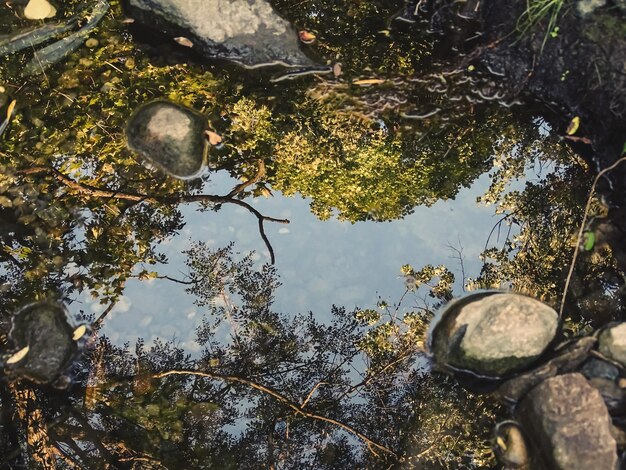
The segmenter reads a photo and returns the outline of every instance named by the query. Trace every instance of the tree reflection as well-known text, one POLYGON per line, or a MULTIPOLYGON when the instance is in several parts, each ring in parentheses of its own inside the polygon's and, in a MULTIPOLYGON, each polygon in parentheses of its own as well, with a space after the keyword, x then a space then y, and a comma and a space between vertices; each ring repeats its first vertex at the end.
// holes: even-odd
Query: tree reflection
MULTIPOLYGON (((400 462, 434 468, 490 461, 482 432, 468 426, 477 415, 490 422, 494 415, 487 403, 464 392, 443 377, 432 376, 426 371, 422 347, 429 311, 402 314, 400 304, 373 311, 334 309, 332 323, 322 323, 311 313, 292 316, 271 310, 274 292, 279 284, 274 268, 268 264, 256 270, 250 257, 236 260, 230 246, 213 252, 205 244, 197 244, 188 252, 189 292, 195 296, 197 306, 207 309, 196 339, 203 348, 199 358, 192 358, 171 342, 120 348, 101 336, 77 370, 76 383, 66 392, 55 392, 23 382, 10 384, 2 399, 3 409, 14 410, 8 423, 28 442, 29 454, 6 454, 13 463, 19 458, 49 468, 64 460, 68 466, 130 468, 169 468, 185 462, 192 468, 254 468, 261 464, 270 468, 347 468, 389 465, 400 462), (20 406, 28 406, 27 412, 20 414, 20 406)), ((436 295, 447 296, 442 286, 436 295)))

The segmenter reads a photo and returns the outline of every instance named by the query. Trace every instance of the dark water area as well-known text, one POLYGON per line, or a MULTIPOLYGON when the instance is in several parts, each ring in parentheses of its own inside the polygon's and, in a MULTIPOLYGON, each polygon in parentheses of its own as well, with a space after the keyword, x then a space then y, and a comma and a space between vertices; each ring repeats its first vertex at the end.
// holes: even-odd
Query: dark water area
MULTIPOLYGON (((130 19, 129 7, 114 0, 98 25, 79 38, 81 46, 44 69, 44 49, 54 38, 5 55, 3 40, 26 28, 77 20, 77 29, 88 26, 94 14, 82 15, 78 1, 60 2, 54 19, 25 20, 23 2, 0 5, 0 375, 0 468, 255 468, 499 468, 491 429, 506 416, 506 409, 490 396, 469 392, 433 366, 427 342, 429 324, 438 309, 457 296, 483 289, 499 289, 534 296, 559 311, 566 288, 558 341, 572 340, 623 317, 624 281, 620 227, 615 218, 622 206, 612 190, 620 187, 620 177, 602 179, 591 193, 597 171, 623 155, 614 149, 623 125, 606 119, 606 129, 592 128, 582 109, 577 115, 524 89, 500 61, 480 58, 494 47, 478 2, 279 1, 271 6, 300 33, 293 38, 307 66, 245 67, 230 60, 205 57, 197 41, 130 19), (198 174, 179 179, 163 165, 148 162, 127 146, 128 121, 141 104, 166 99, 206 121, 206 157, 198 174), (575 254, 582 223, 586 237, 575 254)), ((502 37, 560 40, 550 16, 502 37)), ((186 132, 169 121, 162 128, 172 140, 186 132)), ((611 3, 601 14, 624 19, 611 3)))

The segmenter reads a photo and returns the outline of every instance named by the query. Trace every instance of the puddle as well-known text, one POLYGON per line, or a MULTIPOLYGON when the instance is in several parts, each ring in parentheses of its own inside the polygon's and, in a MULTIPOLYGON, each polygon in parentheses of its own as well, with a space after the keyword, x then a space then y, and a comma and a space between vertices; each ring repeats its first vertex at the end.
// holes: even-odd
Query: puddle
MULTIPOLYGON (((0 118, 5 122, 0 141, 0 290, 2 354, 16 353, 7 342, 13 314, 29 303, 47 301, 67 305, 73 325, 91 324, 81 332, 80 354, 67 337, 62 363, 67 389, 60 390, 3 372, 0 395, 3 410, 0 437, 0 466, 59 468, 349 468, 408 467, 486 468, 496 464, 487 439, 502 410, 489 401, 466 392, 448 378, 432 372, 424 346, 428 324, 437 308, 452 297, 477 288, 510 288, 558 305, 590 182, 587 163, 568 149, 548 124, 552 111, 523 102, 495 69, 473 64, 470 53, 480 36, 469 9, 453 21, 452 35, 445 35, 448 10, 432 13, 428 4, 403 6, 361 2, 342 7, 281 1, 274 4, 306 41, 299 46, 317 66, 285 76, 281 67, 251 70, 189 54, 189 40, 168 38, 129 22, 117 1, 86 44, 41 74, 25 79, 18 74, 33 54, 27 49, 0 59, 0 118), (168 100, 194 110, 196 132, 209 131, 191 168, 176 168, 176 151, 168 151, 163 166, 186 180, 172 178, 129 150, 123 131, 134 110, 153 100, 168 100), (197 173, 207 145, 206 168, 197 173)), ((571 283, 589 303, 605 301, 588 279, 617 269, 610 252, 600 245, 582 253, 571 283)), ((572 296, 563 331, 570 337, 589 328, 579 298, 572 296)), ((15 4, 0 6, 0 33, 10 33, 28 25, 13 14, 15 4)), ((60 23, 71 17, 76 3, 70 2, 56 14, 60 23)), ((600 221, 603 209, 597 202, 592 213, 600 221)), ((55 368, 45 381, 62 373, 55 368)))

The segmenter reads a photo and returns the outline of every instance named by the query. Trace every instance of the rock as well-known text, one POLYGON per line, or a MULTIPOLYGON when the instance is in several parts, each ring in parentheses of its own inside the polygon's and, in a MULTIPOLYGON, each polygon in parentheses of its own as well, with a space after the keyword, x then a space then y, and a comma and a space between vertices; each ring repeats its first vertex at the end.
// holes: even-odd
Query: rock
POLYGON ((611 435, 611 419, 599 392, 590 385, 580 373, 571 373, 547 379, 530 391, 520 404, 516 413, 532 448, 538 457, 543 459, 545 467, 551 469, 574 470, 601 469, 612 470, 617 468, 617 452, 615 439, 611 435))
POLYGON ((494 446, 494 452, 499 462, 507 468, 522 469, 528 469, 530 462, 527 445, 521 428, 515 421, 506 421, 497 424, 494 430, 495 445, 494 446))
POLYGON ((41 20, 54 17, 56 14, 56 8, 52 5, 46 0, 30 0, 26 6, 24 10, 24 16, 26 19, 37 20, 41 20))
POLYGON ((556 356, 540 367, 515 377, 507 381, 498 388, 494 394, 495 398, 506 404, 515 404, 520 400, 534 387, 546 379, 561 374, 574 371, 588 358, 589 353, 596 343, 596 338, 592 337, 583 337, 564 347, 556 352, 556 356))
POLYGON ((580 371, 587 379, 600 378, 616 381, 619 375, 619 369, 614 365, 602 360, 594 358, 591 358, 584 364, 580 371))
POLYGON ((280 17, 266 0, 126 0, 127 8, 130 14, 137 22, 160 30, 173 37, 184 37, 193 44, 194 48, 206 57, 228 59, 250 67, 271 64, 280 64, 288 66, 310 66, 313 62, 300 51, 297 33, 287 21, 280 17))
POLYGON ((26 378, 39 383, 50 383, 61 377, 63 373, 72 363, 79 351, 78 343, 73 339, 74 333, 74 328, 69 321, 69 316, 65 308, 59 304, 44 302, 27 305, 15 315, 12 322, 9 338, 14 347, 16 352, 23 352, 19 355, 14 353, 4 362, 10 374, 26 378))
POLYGON ((532 364, 547 348, 555 337, 558 324, 558 315, 553 309, 539 301, 523 295, 497 292, 479 292, 454 301, 447 305, 441 313, 441 319, 432 329, 431 348, 437 362, 449 368, 468 370, 487 377, 501 376, 520 370, 532 364))
POLYGON ((202 115, 191 109, 175 103, 163 100, 156 100, 141 106, 132 116, 127 124, 126 133, 128 147, 139 154, 146 161, 171 175, 181 179, 193 178, 202 170, 206 157, 208 145, 203 133, 207 125, 207 119, 202 115))
POLYGON ((626 366, 626 323, 622 323, 606 329, 599 334, 599 352, 608 358, 617 362, 623 366, 626 366))

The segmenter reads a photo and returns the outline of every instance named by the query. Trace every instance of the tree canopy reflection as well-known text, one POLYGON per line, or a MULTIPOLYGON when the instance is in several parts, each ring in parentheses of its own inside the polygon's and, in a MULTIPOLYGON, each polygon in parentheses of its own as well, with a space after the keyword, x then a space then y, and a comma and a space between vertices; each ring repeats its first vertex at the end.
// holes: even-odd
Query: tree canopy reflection
MULTIPOLYGON (((6 423, 29 442, 30 456, 19 457, 51 469, 56 458, 74 465, 99 466, 103 464, 130 466, 141 461, 150 468, 168 468, 184 461, 195 468, 251 468, 261 463, 270 468, 378 466, 385 462, 423 463, 433 468, 490 460, 484 435, 467 428, 476 415, 487 421, 494 415, 484 400, 473 397, 445 379, 426 372, 422 344, 429 311, 401 312, 400 304, 373 311, 334 309, 332 323, 322 323, 311 314, 286 315, 271 310, 273 295, 279 283, 274 267, 267 265, 255 270, 250 256, 237 260, 230 247, 212 251, 204 244, 196 244, 188 253, 188 290, 206 313, 196 335, 203 352, 194 360, 174 343, 158 342, 149 348, 141 342, 121 349, 100 336, 77 371, 76 382, 67 393, 52 393, 25 382, 11 384, 2 399, 6 423), (28 406, 21 416, 19 406, 28 406)), ((450 295, 444 284, 436 293, 440 296, 450 295)), ((10 446, 4 455, 12 455, 10 446)))

